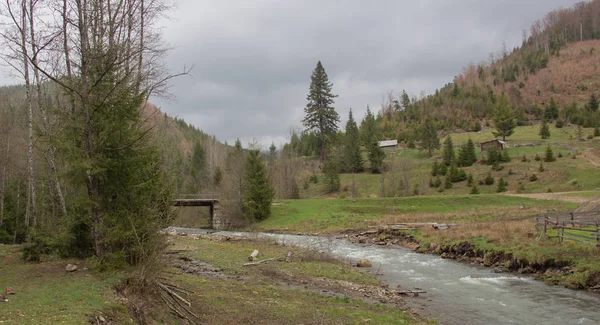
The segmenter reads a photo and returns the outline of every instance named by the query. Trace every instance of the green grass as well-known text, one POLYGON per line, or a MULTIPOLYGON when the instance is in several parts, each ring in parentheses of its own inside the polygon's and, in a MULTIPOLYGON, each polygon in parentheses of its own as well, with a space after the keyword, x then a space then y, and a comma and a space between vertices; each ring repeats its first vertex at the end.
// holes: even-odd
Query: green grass
POLYGON ((220 268, 231 277, 224 279, 206 279, 202 277, 182 274, 176 276, 172 279, 178 284, 196 292, 191 298, 192 303, 200 311, 203 323, 208 324, 356 324, 370 323, 375 324, 418 324, 427 322, 417 320, 409 314, 397 308, 374 304, 368 304, 345 294, 340 291, 329 297, 318 293, 325 289, 317 284, 323 281, 338 280, 354 284, 379 287, 380 281, 372 275, 359 272, 342 261, 336 260, 319 253, 298 248, 279 245, 267 240, 215 241, 186 238, 174 238, 172 248, 187 250, 190 257, 206 262, 220 268), (277 262, 249 267, 243 267, 254 248, 260 251, 259 259, 284 256, 290 251, 294 252, 292 262, 277 262))
MULTIPOLYGON (((551 134, 550 139, 542 140, 539 134, 540 124, 536 124, 531 126, 521 126, 516 128, 514 134, 506 138, 508 143, 521 142, 532 142, 540 144, 563 142, 572 142, 577 136, 577 126, 565 126, 562 128, 556 128, 553 124, 549 124, 551 134)), ((453 133, 451 134, 454 145, 459 145, 465 143, 470 138, 477 143, 489 141, 495 138, 492 133, 495 129, 491 128, 487 128, 480 132, 473 132, 453 133)), ((586 138, 588 134, 593 134, 593 128, 582 128, 583 137, 586 138)), ((441 140, 443 142, 445 138, 441 140)))
POLYGON ((286 256, 289 251, 293 252, 295 259, 288 263, 280 263, 276 265, 278 271, 283 272, 295 277, 324 277, 336 280, 347 281, 360 284, 379 285, 379 280, 368 274, 358 272, 347 264, 331 258, 323 254, 294 247, 287 247, 268 241, 261 240, 249 241, 224 241, 220 242, 191 240, 181 239, 178 245, 183 245, 194 248, 190 256, 195 259, 207 262, 222 269, 227 273, 239 276, 246 276, 260 269, 272 267, 268 264, 254 268, 243 267, 244 263, 248 262, 248 256, 256 249, 260 251, 259 259, 263 259, 286 256))
POLYGON ((37 263, 23 263, 17 246, 0 246, 0 255, 2 262, 0 266, 0 286, 1 290, 8 286, 14 287, 16 294, 8 296, 9 302, 0 303, 0 323, 5 324, 89 324, 88 318, 99 311, 120 307, 115 302, 111 286, 115 283, 115 278, 102 279, 90 271, 82 271, 80 262, 80 270, 68 274, 64 269, 67 262, 56 261, 37 263))
POLYGON ((466 213, 481 210, 497 208, 517 207, 524 205, 531 207, 542 207, 562 209, 576 208, 576 204, 529 199, 499 195, 459 195, 455 196, 426 196, 395 198, 320 199, 298 200, 291 200, 281 201, 282 205, 272 207, 272 216, 258 224, 259 229, 266 230, 274 230, 320 232, 328 232, 349 229, 357 229, 364 228, 367 221, 395 215, 433 213, 466 213))
POLYGON ((327 297, 314 293, 303 291, 282 288, 268 284, 241 284, 235 281, 225 280, 213 280, 207 281, 201 278, 189 276, 184 276, 177 278, 179 283, 187 287, 194 287, 199 294, 191 299, 193 304, 202 306, 202 315, 203 323, 208 324, 328 324, 418 324, 425 323, 415 320, 407 313, 396 308, 385 306, 371 305, 344 297, 327 297))

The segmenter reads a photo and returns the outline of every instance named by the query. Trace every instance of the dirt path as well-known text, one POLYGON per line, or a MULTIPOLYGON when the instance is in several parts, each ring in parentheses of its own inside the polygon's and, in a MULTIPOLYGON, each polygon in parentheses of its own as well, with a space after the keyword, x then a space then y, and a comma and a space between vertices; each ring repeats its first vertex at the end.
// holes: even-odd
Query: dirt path
POLYGON ((592 149, 589 149, 582 152, 581 156, 590 162, 590 164, 591 164, 596 167, 600 167, 600 149, 596 148, 592 149))
POLYGON ((520 197, 536 199, 545 200, 552 200, 575 203, 584 204, 590 201, 589 198, 561 195, 574 192, 557 192, 555 193, 542 193, 520 194, 503 194, 509 196, 520 197))

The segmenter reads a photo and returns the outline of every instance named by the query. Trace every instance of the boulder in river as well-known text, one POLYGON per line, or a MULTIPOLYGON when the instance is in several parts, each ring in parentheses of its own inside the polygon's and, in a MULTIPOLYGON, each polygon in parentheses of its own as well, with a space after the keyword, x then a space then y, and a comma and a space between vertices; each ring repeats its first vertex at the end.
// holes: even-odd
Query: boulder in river
POLYGON ((358 266, 356 267, 371 267, 372 265, 371 261, 367 259, 362 259, 358 261, 356 265, 358 266))

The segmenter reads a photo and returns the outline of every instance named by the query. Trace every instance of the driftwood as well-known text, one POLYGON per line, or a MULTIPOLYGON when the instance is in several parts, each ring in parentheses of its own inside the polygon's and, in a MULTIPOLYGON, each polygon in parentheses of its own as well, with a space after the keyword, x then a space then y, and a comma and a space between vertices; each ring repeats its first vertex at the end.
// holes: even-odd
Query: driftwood
POLYGON ((414 297, 420 296, 418 295, 422 293, 427 293, 426 291, 422 290, 401 290, 399 291, 392 291, 392 293, 399 295, 411 295, 414 297))
POLYGON ((248 260, 251 262, 255 261, 259 253, 259 251, 258 250, 254 250, 249 257, 248 260))
POLYGON ((379 229, 380 230, 411 230, 429 227, 433 227, 434 229, 443 230, 450 229, 448 228, 459 226, 458 224, 429 223, 401 223, 397 224, 393 224, 378 226, 370 226, 370 228, 378 228, 378 230, 370 230, 362 233, 359 235, 364 235, 377 233, 379 229))
POLYGON ((191 311, 191 302, 183 297, 182 294, 187 296, 194 293, 193 291, 180 287, 176 285, 164 282, 157 282, 160 297, 170 309, 172 313, 181 318, 186 320, 192 324, 197 324, 201 321, 200 317, 191 311))
POLYGON ((291 262, 292 252, 288 252, 286 256, 287 257, 278 257, 265 259, 257 262, 251 262, 243 264, 243 266, 253 266, 271 262, 276 261, 282 261, 291 262))

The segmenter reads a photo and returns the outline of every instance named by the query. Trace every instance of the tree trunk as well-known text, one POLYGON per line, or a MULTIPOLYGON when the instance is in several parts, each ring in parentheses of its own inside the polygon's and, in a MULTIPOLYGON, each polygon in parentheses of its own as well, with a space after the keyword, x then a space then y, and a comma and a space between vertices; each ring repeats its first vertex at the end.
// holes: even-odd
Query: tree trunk
MULTIPOLYGON (((48 144, 48 161, 50 168, 51 182, 51 186, 55 187, 60 203, 62 215, 66 217, 67 213, 65 200, 61 189, 59 179, 58 179, 54 153, 55 149, 51 144, 48 144)), ((43 128, 42 132, 45 137, 49 137, 51 133, 51 128, 47 112, 43 104, 43 95, 40 75, 38 69, 33 69, 37 93, 37 102, 42 116, 43 128)), ((31 48, 33 56, 31 59, 34 67, 38 66, 37 53, 38 49, 35 37, 34 4, 34 1, 30 0, 29 5, 29 23, 31 40, 31 48)))
POLYGON ((22 0, 21 5, 21 11, 22 15, 21 20, 22 24, 20 32, 21 34, 21 47, 23 59, 23 63, 26 94, 28 118, 28 155, 28 181, 26 195, 26 202, 25 225, 29 226, 33 216, 33 226, 35 226, 37 222, 36 205, 36 195, 35 190, 33 165, 34 161, 33 154, 33 102, 31 92, 31 87, 29 73, 28 51, 26 47, 27 37, 27 0, 22 0))

